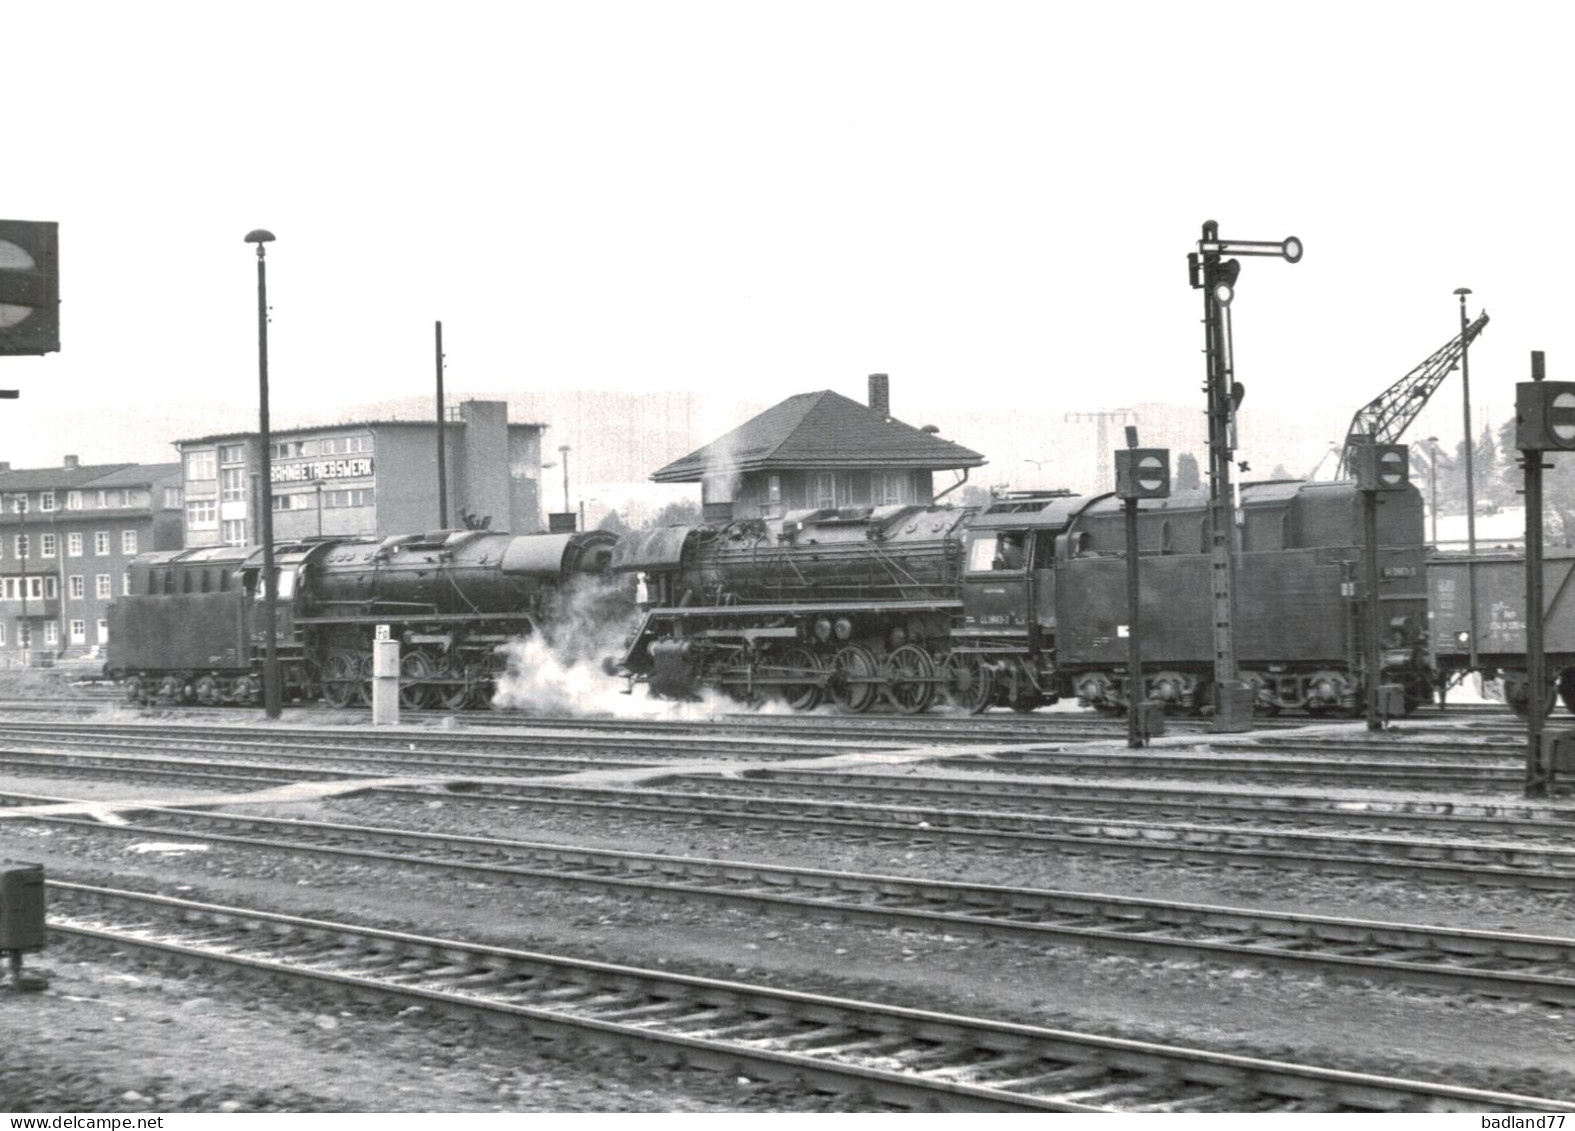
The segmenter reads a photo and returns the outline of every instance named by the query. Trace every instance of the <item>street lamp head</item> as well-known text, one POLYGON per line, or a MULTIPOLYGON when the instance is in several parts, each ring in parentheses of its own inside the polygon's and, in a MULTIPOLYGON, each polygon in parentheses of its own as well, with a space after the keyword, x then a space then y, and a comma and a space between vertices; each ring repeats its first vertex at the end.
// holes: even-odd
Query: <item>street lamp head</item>
POLYGON ((567 445, 562 445, 557 449, 562 453, 567 453, 572 449, 567 445))
POLYGON ((1471 295, 1474 292, 1469 288, 1461 287, 1463 288, 1457 288, 1453 293, 1459 296, 1471 295))
POLYGON ((270 231, 263 229, 255 229, 247 234, 244 239, 244 242, 261 244, 274 241, 276 237, 270 231))

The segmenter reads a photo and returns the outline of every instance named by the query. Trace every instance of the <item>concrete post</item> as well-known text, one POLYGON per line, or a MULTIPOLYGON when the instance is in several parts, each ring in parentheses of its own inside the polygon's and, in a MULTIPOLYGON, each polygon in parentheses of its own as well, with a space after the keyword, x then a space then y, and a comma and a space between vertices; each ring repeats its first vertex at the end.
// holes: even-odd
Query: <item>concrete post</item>
POLYGON ((378 639, 373 641, 372 718, 373 726, 397 725, 399 721, 399 688, 400 654, 399 641, 394 639, 378 639))

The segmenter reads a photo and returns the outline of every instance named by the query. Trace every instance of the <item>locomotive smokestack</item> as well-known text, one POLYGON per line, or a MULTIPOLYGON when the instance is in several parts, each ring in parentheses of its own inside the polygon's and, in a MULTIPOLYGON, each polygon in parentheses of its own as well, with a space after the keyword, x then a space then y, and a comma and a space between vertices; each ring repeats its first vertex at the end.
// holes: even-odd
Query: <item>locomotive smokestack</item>
POLYGON ((889 379, 886 373, 868 375, 868 406, 884 418, 890 418, 889 391, 889 379))

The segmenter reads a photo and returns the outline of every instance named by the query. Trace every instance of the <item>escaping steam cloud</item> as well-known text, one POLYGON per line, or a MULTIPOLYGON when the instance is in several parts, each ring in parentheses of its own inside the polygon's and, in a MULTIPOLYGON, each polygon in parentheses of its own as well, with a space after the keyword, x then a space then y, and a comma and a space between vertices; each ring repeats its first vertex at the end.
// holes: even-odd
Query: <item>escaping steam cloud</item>
MULTIPOLYGON (((600 667, 605 656, 621 656, 640 619, 627 593, 612 595, 609 590, 586 587, 564 596, 552 621, 552 631, 510 641, 499 649, 507 667, 499 677, 492 702, 495 707, 577 716, 607 716, 636 719, 698 719, 742 709, 741 703, 709 691, 693 702, 651 698, 640 685, 629 694, 625 678, 607 675, 600 667)), ((769 713, 792 713, 784 704, 764 704, 759 710, 769 713)))

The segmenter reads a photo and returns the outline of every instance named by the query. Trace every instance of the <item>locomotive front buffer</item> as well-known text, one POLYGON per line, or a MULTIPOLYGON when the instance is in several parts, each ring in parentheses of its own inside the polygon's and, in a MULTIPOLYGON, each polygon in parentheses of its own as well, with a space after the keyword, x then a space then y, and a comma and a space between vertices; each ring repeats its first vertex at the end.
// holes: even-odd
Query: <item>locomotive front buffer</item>
POLYGON ((7 955, 9 975, 0 984, 14 991, 45 989, 48 979, 35 973, 23 973, 22 957, 25 952, 41 950, 45 941, 45 887, 43 865, 0 860, 0 955, 7 955))

